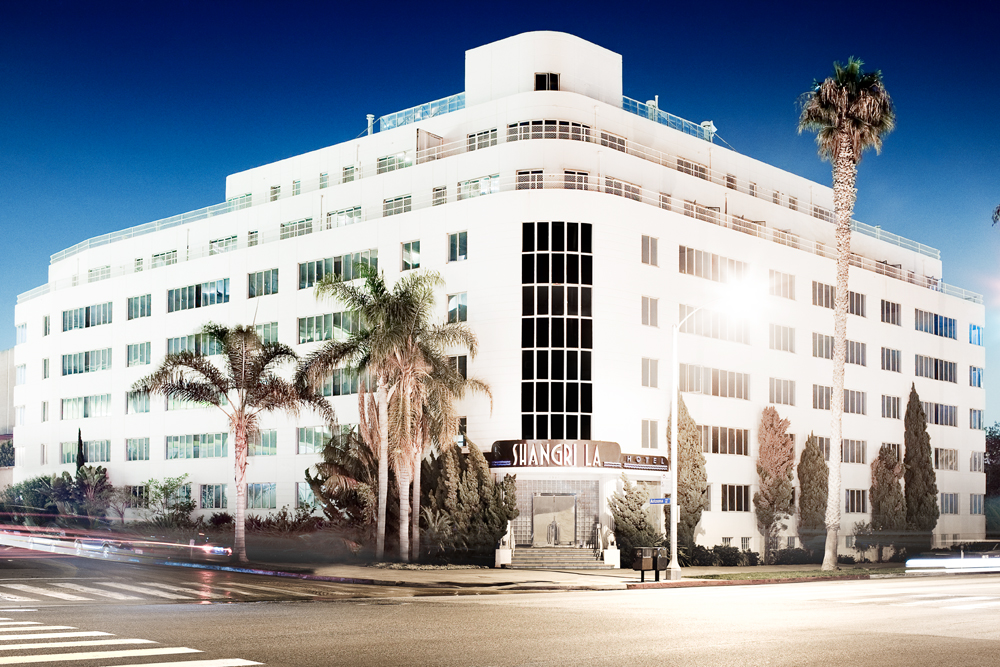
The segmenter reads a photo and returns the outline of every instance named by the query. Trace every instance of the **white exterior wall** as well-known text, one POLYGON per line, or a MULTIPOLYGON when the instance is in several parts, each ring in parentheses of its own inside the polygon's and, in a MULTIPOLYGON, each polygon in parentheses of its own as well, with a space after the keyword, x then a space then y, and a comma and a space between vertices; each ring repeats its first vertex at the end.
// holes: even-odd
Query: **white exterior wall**
MULTIPOLYGON (((494 440, 520 439, 521 223, 558 220, 592 223, 594 239, 593 439, 619 442, 623 453, 640 453, 640 421, 657 419, 662 450, 669 407, 671 324, 677 321, 679 303, 701 307, 723 293, 724 285, 677 272, 677 246, 683 245, 749 263, 753 279, 766 286, 769 268, 795 275, 795 301, 767 296, 753 317, 749 346, 681 333, 679 361, 751 374, 750 401, 689 394, 684 398, 696 423, 750 429, 751 456, 706 454, 713 509, 703 515, 698 542, 711 546, 725 537, 751 537, 753 550, 762 546, 752 513, 721 512, 721 484, 756 484, 757 425, 767 401, 769 377, 796 380, 796 406, 777 406, 790 423, 799 456, 808 434, 830 435, 830 413, 812 408, 812 384, 831 385, 831 361, 811 357, 811 332, 833 334, 833 311, 811 304, 811 280, 834 284, 834 260, 656 207, 657 192, 762 223, 767 230, 790 230, 805 240, 833 245, 833 225, 787 207, 787 196, 797 197, 802 212, 812 203, 832 209, 831 189, 621 110, 621 56, 560 33, 528 33, 467 52, 467 108, 228 176, 226 199, 252 193, 252 207, 87 249, 51 265, 49 292, 18 300, 15 323, 28 323, 28 341, 15 349, 18 364, 28 364, 28 383, 15 389, 15 404, 27 406, 27 424, 17 427, 15 441, 23 450, 17 479, 71 468, 58 465, 59 442, 74 441, 79 427, 85 440, 112 440, 111 481, 127 485, 188 472, 196 496, 199 485, 232 482, 232 444, 228 459, 165 460, 164 436, 227 431, 225 418, 215 410, 165 411, 163 399, 154 399, 150 414, 124 415, 127 389, 164 358, 167 338, 193 333, 209 320, 229 324, 279 322, 279 338, 304 355, 319 344, 298 345, 298 317, 340 311, 336 304, 316 302, 312 289, 298 290, 298 263, 376 247, 380 266, 391 283, 400 276, 400 243, 421 240, 421 268, 440 271, 448 284, 438 300, 438 317, 445 319, 447 293, 468 292, 469 322, 480 338, 480 353, 468 368, 493 388, 493 410, 482 396, 465 401, 470 438, 487 451, 494 440), (627 138, 630 155, 593 143, 553 139, 506 142, 507 123, 541 119, 569 120, 627 138), (649 149, 679 156, 783 194, 782 205, 677 171, 675 165, 641 158, 649 149), (230 303, 167 314, 166 290, 229 277, 230 303), (557 175, 568 169, 589 171, 591 190, 513 190, 516 170, 537 169, 557 175), (417 129, 444 138, 446 157, 377 175, 377 158, 415 150, 417 129), (114 324, 62 333, 61 311, 108 301, 114 302, 114 324), (113 417, 60 421, 61 398, 111 393, 113 417), (61 355, 112 347, 113 370, 61 377, 61 355), (499 173, 504 192, 457 202, 457 182, 499 173), (247 273, 279 268, 279 294, 247 299, 247 273), (654 205, 609 195, 601 186, 606 175, 641 186, 654 205), (327 212, 361 205, 365 222, 325 231, 318 227, 327 212), (768 323, 796 328, 795 354, 768 349, 768 323), (447 234, 468 230, 469 260, 447 263, 447 234), (154 364, 126 369, 126 345, 150 340, 154 364), (312 216, 316 233, 278 241, 279 224, 312 216), (531 92, 533 73, 559 71, 566 86, 559 92, 531 92), (150 437, 151 461, 125 462, 125 438, 150 437), (126 321, 127 298, 152 293, 153 316, 126 321), (465 152, 466 134, 497 128, 498 146, 465 152), (642 295, 659 298, 659 327, 641 326, 640 306, 642 295), (382 218, 383 199, 411 194, 413 211, 382 218), (640 263, 641 235, 659 238, 659 267, 640 263), (659 388, 641 387, 641 358, 659 359, 659 388), (209 241, 236 234, 238 250, 208 257, 209 241), (178 264, 151 270, 151 255, 177 249, 178 264), (112 278, 86 285, 88 268, 111 265, 112 278), (432 188, 448 186, 448 204, 430 207, 432 188), (359 180, 340 184, 343 167, 356 168, 359 180), (51 315, 51 335, 41 336, 42 316, 51 315), (41 380, 42 358, 50 358, 51 378, 41 380), (247 248, 249 231, 259 232, 260 246, 247 248), (329 173, 331 187, 318 190, 319 174, 329 173), (42 401, 49 401, 49 422, 40 423, 42 401), (134 259, 143 257, 146 270, 134 274, 134 259), (282 187, 278 201, 267 201, 274 185, 282 187), (48 465, 42 465, 42 445, 50 447, 48 465), (293 181, 301 181, 302 195, 292 196, 293 181)), ((900 396, 902 411, 912 382, 923 400, 958 406, 958 427, 928 426, 933 446, 959 449, 959 471, 938 474, 939 490, 960 493, 960 515, 942 517, 935 532, 971 539, 984 535, 984 516, 969 514, 969 493, 984 493, 985 475, 968 471, 971 453, 985 451, 984 432, 969 428, 969 409, 985 407, 983 389, 968 387, 968 366, 984 367, 984 348, 969 344, 968 325, 985 323, 983 305, 854 267, 850 275, 852 290, 867 295, 867 318, 849 317, 847 338, 867 343, 868 367, 847 365, 845 387, 867 392, 868 414, 844 416, 844 438, 866 440, 869 463, 883 442, 903 443, 903 421, 880 418, 881 395, 900 396), (913 377, 915 353, 957 362, 958 384, 913 377), (914 307, 958 320, 957 341, 913 330, 914 307), (880 299, 902 303, 902 327, 880 322, 880 299), (880 347, 902 349, 902 373, 880 370, 880 347)), ((297 421, 278 415, 265 417, 262 428, 278 428, 278 456, 250 458, 248 482, 277 482, 277 506, 294 505, 295 484, 319 456, 296 454, 296 426, 319 425, 319 418, 305 414, 297 421)), ((854 251, 867 258, 897 264, 919 276, 942 277, 941 260, 869 236, 854 234, 854 251)), ((871 475, 867 464, 843 464, 843 489, 869 489, 871 475)), ((356 423, 356 396, 332 399, 341 423, 356 423)), ((842 528, 846 536, 865 515, 844 514, 842 528)), ((658 472, 635 476, 657 481, 658 472)))

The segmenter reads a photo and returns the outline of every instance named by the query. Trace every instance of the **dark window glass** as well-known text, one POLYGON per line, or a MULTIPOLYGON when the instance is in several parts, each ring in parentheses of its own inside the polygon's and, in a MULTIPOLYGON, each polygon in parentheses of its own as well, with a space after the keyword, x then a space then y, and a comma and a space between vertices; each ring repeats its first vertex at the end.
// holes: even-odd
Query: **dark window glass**
POLYGON ((564 358, 564 352, 561 350, 556 350, 551 352, 551 376, 553 380, 560 380, 565 379, 564 358))
POLYGON ((561 316, 564 315, 564 292, 565 288, 560 286, 552 287, 552 302, 551 306, 553 315, 561 316))
POLYGON ((536 377, 542 379, 548 379, 548 352, 543 350, 538 350, 536 353, 536 377))
POLYGON ((564 324, 565 320, 562 318, 551 318, 551 346, 555 348, 561 348, 565 346, 564 335, 564 324))
POLYGON ((576 415, 567 415, 565 427, 566 433, 566 438, 569 439, 574 440, 578 438, 578 420, 576 415))
POLYGON ((579 315, 579 288, 575 287, 567 287, 567 314, 573 316, 579 315))
POLYGON ((580 373, 581 380, 587 381, 591 381, 591 357, 592 353, 588 351, 581 351, 580 366, 581 366, 580 373))
POLYGON ((581 407, 580 411, 584 413, 592 413, 592 384, 587 383, 583 383, 580 388, 581 396, 581 407))
POLYGON ((522 252, 534 252, 534 223, 523 223, 522 228, 522 252))
POLYGON ((584 349, 592 349, 593 345, 593 320, 585 319, 581 321, 581 343, 580 347, 584 349))
POLYGON ((592 317, 591 296, 592 292, 592 288, 581 288, 581 302, 582 300, 581 315, 585 317, 592 317))
POLYGON ((530 316, 534 314, 534 292, 533 288, 529 286, 522 287, 522 315, 530 316))
POLYGON ((568 382, 566 385, 566 412, 579 412, 579 383, 573 382, 568 382))
POLYGON ((549 313, 548 304, 548 287, 540 286, 536 288, 537 298, 537 314, 542 315, 546 315, 549 313))
MULTIPOLYGON (((534 347, 549 347, 549 322, 548 318, 537 318, 535 324, 536 333, 535 338, 535 343, 534 347)), ((531 346, 522 346, 526 348, 531 346)))
POLYGON ((567 223, 567 250, 573 252, 579 252, 579 223, 567 223))
POLYGON ((588 223, 582 223, 581 226, 582 237, 581 252, 586 253, 592 253, 592 225, 588 223))
POLYGON ((574 380, 578 379, 578 352, 570 350, 566 352, 566 380, 574 380))
POLYGON ((564 396, 564 387, 562 382, 552 382, 550 387, 551 401, 551 412, 564 412, 564 404, 563 400, 564 396))
POLYGON ((530 254, 524 254, 522 257, 522 283, 527 284, 534 283, 534 256, 530 254))
POLYGON ((548 439, 548 415, 536 415, 535 421, 536 423, 536 431, 535 435, 536 439, 548 439))
POLYGON ((566 256, 566 277, 565 282, 571 284, 579 284, 579 255, 571 254, 566 256))
POLYGON ((536 260, 536 283, 546 283, 550 282, 549 277, 549 255, 546 253, 540 253, 535 256, 536 260))
POLYGON ((565 250, 565 223, 560 221, 552 222, 552 250, 555 252, 561 252, 565 250))
POLYGON ((556 283, 564 283, 564 277, 565 255, 560 253, 552 253, 552 273, 551 282, 556 283))
POLYGON ((532 318, 524 318, 522 321, 522 339, 521 344, 522 348, 529 348, 534 347, 534 322, 532 318))
POLYGON ((545 382, 537 382, 535 385, 536 390, 535 395, 535 412, 548 412, 549 387, 549 383, 545 382))
POLYGON ((563 415, 559 414, 557 415, 551 415, 551 438, 559 440, 564 439, 563 419, 563 415))
POLYGON ((522 415, 522 438, 527 440, 534 439, 534 419, 532 414, 522 415))
POLYGON ((549 224, 546 222, 540 222, 536 224, 537 232, 537 251, 549 251, 549 224))
POLYGON ((569 348, 576 348, 580 347, 579 342, 579 320, 575 318, 568 318, 566 321, 566 341, 565 346, 569 348))
POLYGON ((593 285, 593 257, 588 255, 581 255, 581 283, 585 285, 593 285))
POLYGON ((533 408, 533 390, 534 386, 532 382, 522 382, 521 395, 521 412, 531 412, 533 408))
POLYGON ((535 73, 535 91, 544 91, 548 90, 548 73, 535 73))
POLYGON ((522 350, 522 379, 527 380, 534 379, 534 357, 531 350, 522 350))

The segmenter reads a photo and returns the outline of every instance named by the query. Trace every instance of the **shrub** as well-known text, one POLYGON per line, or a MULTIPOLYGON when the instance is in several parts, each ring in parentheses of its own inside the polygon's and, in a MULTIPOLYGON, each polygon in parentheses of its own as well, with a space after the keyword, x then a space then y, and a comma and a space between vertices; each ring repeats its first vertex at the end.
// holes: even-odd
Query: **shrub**
POLYGON ((213 528, 223 528, 232 525, 234 522, 234 516, 226 512, 215 512, 208 518, 208 525, 213 528))
POLYGON ((823 554, 820 551, 814 554, 807 550, 802 548, 787 548, 776 551, 774 555, 774 563, 778 565, 792 565, 816 563, 821 563, 823 554))
POLYGON ((839 554, 837 558, 838 564, 847 565, 853 565, 857 563, 855 556, 839 554))
POLYGON ((712 550, 716 557, 717 565, 727 567, 739 566, 741 563, 741 553, 738 548, 731 546, 716 545, 712 550))
POLYGON ((741 559, 740 566, 757 566, 761 563, 760 555, 756 552, 746 550, 741 552, 741 559))

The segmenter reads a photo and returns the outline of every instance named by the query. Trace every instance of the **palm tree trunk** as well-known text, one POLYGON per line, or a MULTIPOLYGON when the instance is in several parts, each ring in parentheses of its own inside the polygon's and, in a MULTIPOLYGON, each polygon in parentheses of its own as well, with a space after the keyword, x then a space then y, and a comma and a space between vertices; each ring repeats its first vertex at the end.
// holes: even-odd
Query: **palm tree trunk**
POLYGON ((234 430, 234 440, 236 495, 235 522, 234 552, 240 562, 249 562, 246 553, 245 530, 246 486, 245 477, 247 461, 247 438, 246 429, 243 424, 238 424, 234 430))
POLYGON ((387 379, 384 375, 378 378, 378 387, 376 393, 378 408, 379 447, 378 452, 379 461, 378 466, 378 504, 376 546, 376 561, 382 561, 384 557, 384 550, 386 526, 386 514, 388 483, 388 395, 387 379))
POLYGON ((837 566, 838 539, 841 520, 841 478, 842 422, 844 403, 844 372, 846 352, 846 332, 849 291, 848 280, 851 234, 850 222, 856 195, 855 185, 857 172, 853 147, 847 133, 842 133, 839 139, 839 150, 834 162, 834 198, 836 221, 835 235, 837 255, 834 315, 833 382, 831 402, 831 433, 829 471, 829 487, 825 519, 827 534, 822 570, 834 570, 837 566))
POLYGON ((420 532, 419 523, 421 500, 421 484, 423 449, 423 441, 422 432, 416 435, 417 445, 415 448, 413 464, 413 488, 412 497, 411 526, 411 544, 412 558, 415 562, 420 560, 420 532))
POLYGON ((410 542, 409 538, 410 528, 410 492, 411 472, 409 463, 404 455, 401 460, 396 472, 399 500, 399 553, 401 562, 409 562, 409 556, 410 542))

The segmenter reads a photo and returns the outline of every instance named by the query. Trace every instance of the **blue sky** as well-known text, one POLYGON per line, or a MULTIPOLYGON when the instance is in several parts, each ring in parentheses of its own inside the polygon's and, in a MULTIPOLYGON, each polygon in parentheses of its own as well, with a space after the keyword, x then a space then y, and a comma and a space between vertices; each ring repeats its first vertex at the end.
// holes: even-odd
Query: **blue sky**
MULTIPOLYGON (((828 76, 833 61, 855 56, 881 71, 897 106, 898 125, 881 156, 867 155, 860 166, 855 218, 942 249, 945 281, 986 295, 988 352, 1000 344, 1000 229, 990 228, 990 212, 1000 201, 1000 97, 995 30, 1000 8, 981 3, 950 2, 947 12, 920 13, 912 3, 886 2, 855 10, 825 3, 672 3, 668 4, 542 3, 522 7, 485 3, 370 4, 322 2, 64 2, 36 0, 6 5, 0 28, 0 207, 5 275, 0 291, 0 350, 14 345, 13 308, 18 294, 45 283, 49 255, 84 239, 223 201, 225 175, 352 138, 365 129, 365 114, 382 115, 463 90, 464 50, 524 31, 546 29, 573 33, 624 55, 624 94, 643 101, 659 94, 661 108, 694 121, 713 119, 721 136, 738 151, 827 185, 831 166, 818 160, 811 135, 796 135, 796 98, 814 79, 828 76)), ((987 372, 987 421, 1000 420, 1000 374, 987 372)))

